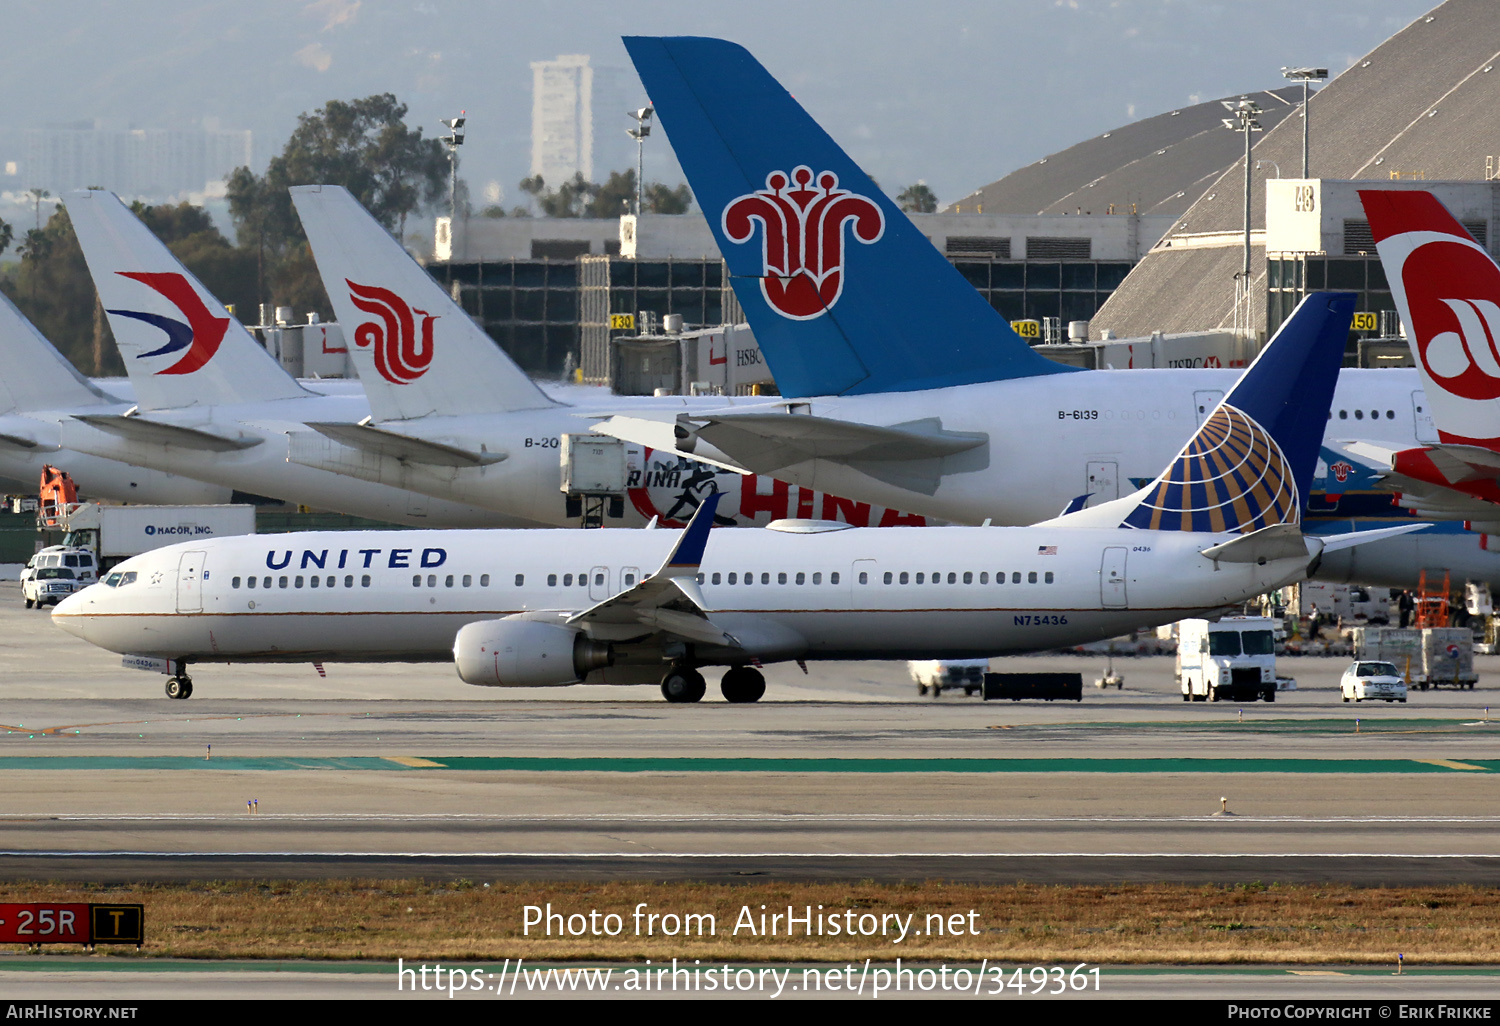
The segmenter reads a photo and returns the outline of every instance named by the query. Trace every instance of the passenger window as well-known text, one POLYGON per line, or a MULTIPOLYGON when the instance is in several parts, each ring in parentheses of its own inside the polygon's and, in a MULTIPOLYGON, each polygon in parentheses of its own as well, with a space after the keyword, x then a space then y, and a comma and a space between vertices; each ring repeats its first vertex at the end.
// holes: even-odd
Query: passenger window
MULTIPOLYGON (((490 575, 486 574, 480 576, 480 587, 488 587, 490 582, 490 575)), ((517 584, 518 586, 522 584, 524 580, 523 575, 517 575, 517 584)))
POLYGON ((450 574, 445 576, 445 587, 450 588, 454 587, 455 580, 454 576, 450 574))
POLYGON ((278 580, 278 584, 279 588, 284 589, 288 587, 288 577, 284 576, 280 576, 278 580))
POLYGON ((548 587, 556 587, 558 582, 556 574, 549 574, 547 579, 548 587))
POLYGON ((979 582, 981 585, 985 585, 989 583, 988 576, 989 576, 987 572, 981 572, 979 582))
POLYGON ((696 577, 697 583, 701 584, 705 583, 706 579, 706 575, 700 572, 696 577))
MULTIPOLYGON (((955 572, 949 572, 947 576, 947 583, 951 584, 955 584, 957 579, 955 572)), ((968 583, 967 581, 964 583, 968 583)))
POLYGON ((718 586, 721 582, 721 574, 716 572, 712 576, 711 583, 718 586))
POLYGON ((784 572, 779 572, 777 576, 778 576, 778 584, 786 585, 787 581, 787 574, 784 572))
POLYGON ((1339 410, 1339 419, 1343 420, 1348 419, 1348 413, 1344 410, 1339 410))
POLYGON ((1355 410, 1355 417, 1357 420, 1361 420, 1364 418, 1364 414, 1362 410, 1355 410))
MULTIPOLYGON (((263 578, 262 588, 267 589, 272 588, 272 579, 269 575, 263 578)), ((282 586, 285 587, 285 580, 283 577, 282 582, 282 586)))
POLYGON ((573 582, 573 576, 570 572, 570 574, 565 574, 563 578, 563 586, 571 586, 573 582))
POLYGON ((1012 575, 1011 583, 1017 584, 1021 583, 1021 576, 1020 572, 1013 572, 1012 575))
POLYGON ((472 575, 465 574, 462 579, 462 586, 466 588, 471 587, 472 583, 472 575))
POLYGON ((797 572, 795 576, 795 583, 799 586, 804 585, 806 580, 805 573, 803 572, 797 572))
MULTIPOLYGON (((626 574, 625 577, 624 584, 628 587, 632 587, 635 582, 635 574, 626 574)), ((519 576, 518 578, 518 584, 519 582, 519 576)))
POLYGON ((1054 583, 1054 573, 1049 571, 1045 573, 1045 583, 1050 584, 1054 583))
POLYGON ((1388 420, 1393 420, 1395 416, 1394 411, 1388 410, 1386 414, 1388 420))
POLYGON ((347 588, 353 588, 354 584, 354 579, 352 575, 346 575, 344 585, 347 588))
POLYGON ((250 589, 256 588, 257 584, 257 578, 253 577, 249 577, 246 582, 247 587, 250 589))
POLYGON ((233 589, 239 589, 241 586, 241 578, 237 576, 232 578, 231 584, 233 589))
POLYGON ((918 572, 915 576, 915 583, 919 585, 925 583, 925 576, 923 572, 918 572))
MULTIPOLYGON (((839 572, 832 572, 830 575, 830 584, 835 585, 839 585, 840 576, 839 572)), ((816 582, 816 576, 815 578, 815 584, 816 582)))
POLYGON ((890 572, 885 572, 883 576, 883 583, 887 585, 892 584, 893 578, 893 574, 890 572))
POLYGON ((331 588, 336 586, 337 580, 336 576, 329 576, 326 580, 326 586, 331 588))
POLYGON ((822 583, 821 580, 822 577, 821 573, 814 573, 812 576, 812 585, 818 585, 822 583))
POLYGON ((361 582, 362 587, 371 587, 371 575, 362 575, 361 582))
POLYGON ((600 573, 595 575, 594 585, 601 586, 605 583, 604 578, 604 574, 600 573))
POLYGON ((419 574, 413 576, 412 583, 413 587, 421 587, 421 575, 419 574))
POLYGON ((304 585, 304 577, 298 574, 295 578, 295 588, 301 589, 304 585))
MULTIPOLYGON (((514 584, 516 587, 520 587, 524 586, 524 575, 518 573, 515 577, 514 584)), ((487 576, 481 578, 481 585, 485 584, 487 581, 487 576)))
MULTIPOLYGON (((868 572, 861 572, 858 579, 858 583, 862 585, 868 585, 868 572)), ((836 581, 832 583, 837 583, 836 581)))
POLYGON ((1037 572, 1033 571, 1028 573, 1028 583, 1037 583, 1038 579, 1037 572))
POLYGON ((899 584, 906 585, 909 581, 908 572, 902 571, 899 576, 899 584))
POLYGON ((963 583, 967 585, 973 583, 973 572, 965 572, 963 575, 963 583))
POLYGON ((311 587, 316 588, 320 587, 320 578, 316 576, 312 576, 310 579, 310 583, 311 587))
POLYGON ((733 585, 737 584, 737 572, 730 572, 727 576, 727 582, 729 585, 733 585))
POLYGON ((769 572, 763 572, 761 575, 761 584, 766 585, 770 584, 770 576, 769 572))

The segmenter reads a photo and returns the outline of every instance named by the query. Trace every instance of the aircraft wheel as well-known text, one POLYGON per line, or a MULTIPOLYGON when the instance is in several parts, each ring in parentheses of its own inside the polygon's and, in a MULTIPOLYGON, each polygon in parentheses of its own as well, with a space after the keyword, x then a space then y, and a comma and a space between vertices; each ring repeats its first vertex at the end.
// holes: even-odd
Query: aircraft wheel
POLYGON ((184 700, 190 698, 193 692, 193 684, 190 678, 184 677, 181 680, 181 692, 179 697, 184 700))
POLYGON ((1210 687, 1207 698, 1208 701, 1213 702, 1219 702, 1220 699, 1217 687, 1210 687))
POLYGON ((1342 699, 1343 703, 1347 703, 1350 701, 1350 697, 1348 695, 1344 695, 1342 699))
POLYGON ((165 687, 165 692, 168 698, 173 699, 179 699, 185 697, 183 693, 184 687, 182 681, 176 677, 170 677, 167 681, 165 687))
POLYGON ((919 696, 926 696, 928 689, 927 685, 923 684, 918 684, 918 692, 919 696))
POLYGON ((765 693, 766 685, 764 676, 755 667, 739 666, 728 669, 721 680, 721 692, 726 700, 732 703, 752 703, 758 701, 765 693))
POLYGON ((674 668, 668 672, 661 684, 661 691, 667 701, 675 703, 688 703, 700 701, 706 692, 706 682, 701 674, 689 668, 674 668))
POLYGON ((1192 696, 1188 692, 1184 691, 1182 697, 1184 702, 1188 702, 1192 700, 1192 696))

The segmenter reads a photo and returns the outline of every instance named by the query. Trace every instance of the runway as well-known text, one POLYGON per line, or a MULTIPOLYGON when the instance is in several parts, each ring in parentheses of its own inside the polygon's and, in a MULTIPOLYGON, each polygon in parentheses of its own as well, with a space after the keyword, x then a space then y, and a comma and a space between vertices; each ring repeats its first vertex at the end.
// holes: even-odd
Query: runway
MULTIPOLYGON (((1500 716, 1489 721, 1487 681, 1500 671, 1500 659, 1482 659, 1480 690, 1413 693, 1407 705, 1344 705, 1336 692, 1342 659, 1282 659, 1300 687, 1271 704, 1183 704, 1167 658, 1117 659, 1125 689, 1087 692, 1082 703, 986 703, 957 694, 919 699, 902 664, 849 663, 770 667, 768 698, 753 706, 665 704, 653 688, 477 689, 460 683, 448 665, 327 666, 214 666, 195 667, 196 697, 185 702, 160 698, 160 681, 62 633, 0 585, 0 824, 0 877, 134 880, 240 876, 410 875, 481 878, 936 878, 999 882, 1203 881, 1500 882, 1500 716)), ((1089 681, 1104 669, 1102 656, 1009 659, 1007 669, 1079 670, 1089 681)))

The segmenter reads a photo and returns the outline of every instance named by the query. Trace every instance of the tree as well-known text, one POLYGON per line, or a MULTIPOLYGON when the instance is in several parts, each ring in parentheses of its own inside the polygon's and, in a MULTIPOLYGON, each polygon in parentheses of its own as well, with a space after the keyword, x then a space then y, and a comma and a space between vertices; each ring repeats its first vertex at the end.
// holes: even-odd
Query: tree
POLYGON ((409 129, 404 121, 408 108, 388 92, 352 101, 330 101, 312 113, 299 115, 298 124, 279 155, 271 160, 263 177, 241 167, 226 178, 229 205, 241 249, 255 248, 259 265, 259 299, 264 302, 273 292, 281 303, 303 295, 303 307, 331 313, 315 273, 311 282, 304 280, 312 260, 287 190, 293 185, 324 184, 344 186, 381 223, 398 238, 404 237, 405 219, 421 207, 434 205, 447 197, 449 164, 441 139, 423 137, 421 128, 409 129), (315 304, 305 300, 316 295, 315 304))
POLYGON ((938 207, 938 200, 935 194, 925 182, 919 181, 905 188, 896 198, 901 210, 908 213, 935 213, 938 207))
MULTIPOLYGON (((587 182, 580 172, 556 190, 549 189, 540 174, 521 180, 519 188, 533 197, 545 216, 563 218, 614 218, 635 210, 636 176, 634 168, 611 173, 604 185, 587 182)), ((643 198, 646 209, 654 213, 673 214, 685 213, 690 207, 693 195, 686 184, 671 188, 659 183, 647 183, 643 198)))
POLYGON ((2 255, 9 247, 14 237, 14 231, 12 226, 3 220, 0 220, 0 255, 2 255))

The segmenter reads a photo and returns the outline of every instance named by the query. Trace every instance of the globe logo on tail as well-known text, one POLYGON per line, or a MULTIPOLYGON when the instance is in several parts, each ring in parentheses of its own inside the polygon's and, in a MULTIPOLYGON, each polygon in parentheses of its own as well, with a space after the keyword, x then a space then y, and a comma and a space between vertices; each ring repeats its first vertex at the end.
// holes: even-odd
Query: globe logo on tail
POLYGON ((1220 533, 1234 532, 1247 533, 1272 525, 1299 523, 1300 503, 1290 466, 1277 443, 1258 423, 1237 408, 1224 404, 1214 412, 1165 473, 1152 485, 1146 499, 1120 525, 1127 528, 1220 533))
POLYGON ((433 322, 439 317, 420 310, 414 310, 394 292, 379 287, 359 285, 346 278, 352 303, 360 310, 375 317, 379 320, 363 322, 354 331, 355 346, 372 350, 377 370, 386 380, 394 384, 409 384, 422 376, 431 364, 434 355, 433 322), (420 316, 422 321, 419 335, 414 315, 420 316))
POLYGON ((765 189, 737 197, 722 210, 722 231, 729 242, 742 245, 754 237, 756 222, 760 222, 763 248, 762 294, 772 309, 791 320, 808 320, 820 316, 838 302, 844 283, 845 225, 849 225, 853 238, 864 244, 874 244, 884 235, 884 215, 878 203, 838 187, 838 175, 828 170, 816 175, 804 164, 790 172, 774 171, 767 175, 765 189))

